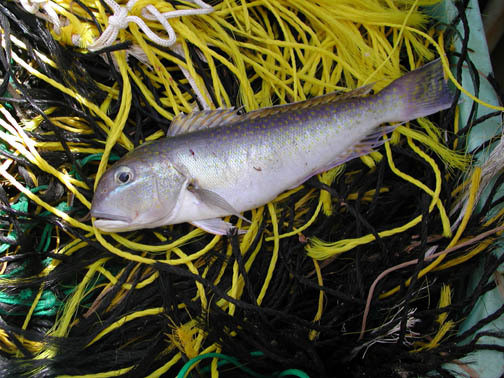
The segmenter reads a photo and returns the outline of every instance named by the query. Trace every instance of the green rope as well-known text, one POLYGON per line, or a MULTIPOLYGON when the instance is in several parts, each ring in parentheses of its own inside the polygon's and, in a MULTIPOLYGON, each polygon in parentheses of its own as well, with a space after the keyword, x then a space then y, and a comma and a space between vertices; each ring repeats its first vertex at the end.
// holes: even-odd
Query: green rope
MULTIPOLYGON (((242 364, 234 357, 219 353, 207 353, 195 357, 188 361, 182 368, 177 375, 177 378, 185 378, 190 369, 201 360, 209 358, 219 358, 218 367, 220 367, 228 364, 232 364, 250 376, 261 378, 270 378, 294 376, 300 378, 309 378, 308 374, 298 369, 290 369, 271 375, 262 375, 246 367, 242 364)), ((200 370, 200 373, 208 373, 211 369, 210 365, 200 370)), ((262 352, 257 351, 250 354, 253 356, 263 356, 262 352)))
MULTIPOLYGON (((46 290, 42 294, 33 313, 34 316, 55 316, 62 303, 53 292, 46 290)), ((34 295, 32 289, 24 289, 16 295, 11 295, 0 290, 0 303, 8 305, 31 307, 34 295)), ((19 316, 26 316, 26 310, 20 310, 20 312, 14 312, 3 309, 0 305, 0 315, 19 316)))
MULTIPOLYGON (((62 303, 51 290, 44 290, 34 310, 34 316, 55 316, 62 303)), ((11 305, 9 306, 31 307, 34 295, 33 290, 29 289, 22 289, 19 293, 11 294, 0 291, 0 304, 11 305)), ((54 225, 48 223, 44 227, 41 236, 40 241, 34 249, 38 252, 47 252, 50 246, 52 236, 54 229, 54 225)), ((16 203, 11 204, 12 209, 25 213, 28 211, 29 201, 26 196, 21 195, 16 203)), ((10 279, 19 275, 25 270, 27 262, 23 262, 21 265, 0 276, 0 279, 10 279)), ((5 309, 0 306, 0 315, 22 316, 26 316, 26 311, 13 312, 9 309, 5 309)), ((72 209, 66 202, 61 202, 55 207, 66 212, 72 209)), ((47 190, 49 185, 43 185, 28 189, 33 193, 36 193, 42 190, 47 190)), ((3 242, 0 246, 0 253, 6 252, 11 245, 3 242)), ((17 233, 13 229, 6 237, 16 241, 17 233)), ((32 225, 21 223, 20 226, 22 232, 26 232, 32 225)), ((43 266, 47 266, 52 262, 52 258, 47 258, 42 261, 43 266)), ((45 211, 40 214, 40 216, 50 216, 51 212, 45 211)), ((0 212, 2 216, 6 212, 0 212)))
MULTIPOLYGON (((102 153, 98 153, 94 154, 91 154, 75 162, 81 167, 85 166, 85 165, 91 161, 100 161, 103 154, 102 153)), ((83 179, 74 168, 69 173, 69 175, 73 176, 77 179, 82 181, 83 179)), ((109 157, 109 161, 113 162, 119 160, 119 156, 115 154, 111 154, 109 157)))
MULTIPOLYGON (((97 153, 95 154, 91 154, 79 160, 77 160, 78 164, 82 167, 86 165, 88 162, 93 161, 100 161, 103 154, 101 153, 97 153)), ((109 157, 109 161, 115 161, 119 160, 120 157, 117 155, 112 153, 109 157)))

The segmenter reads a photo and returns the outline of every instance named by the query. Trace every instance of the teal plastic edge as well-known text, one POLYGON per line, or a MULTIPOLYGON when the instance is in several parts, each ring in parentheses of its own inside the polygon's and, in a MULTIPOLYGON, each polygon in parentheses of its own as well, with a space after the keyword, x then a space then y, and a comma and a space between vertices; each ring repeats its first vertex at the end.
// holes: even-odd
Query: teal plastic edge
MULTIPOLYGON (((466 15, 470 26, 469 53, 470 57, 482 75, 487 75, 492 72, 492 68, 479 7, 478 0, 470 0, 466 15)), ((469 354, 458 360, 466 365, 482 378, 496 378, 504 376, 504 359, 501 352, 496 351, 480 350, 469 354)), ((469 134, 466 147, 468 152, 477 152, 478 159, 476 164, 482 164, 487 158, 490 151, 478 151, 479 147, 484 143, 502 134, 502 124, 498 117, 494 117, 472 128, 469 134)), ((472 327, 480 320, 490 315, 502 306, 504 299, 496 287, 495 289, 481 296, 467 318, 461 325, 459 330, 460 334, 472 327)), ((441 22, 449 24, 457 16, 457 10, 452 0, 445 0, 439 5, 432 8, 432 15, 441 22)), ((499 106, 497 97, 493 89, 484 76, 480 76, 481 81, 479 98, 488 103, 499 106)), ((471 109, 472 101, 462 94, 462 102, 460 106, 461 125, 465 125, 471 109)), ((473 377, 470 373, 454 363, 448 363, 442 366, 457 376, 464 377, 473 377)), ((500 317, 480 330, 483 331, 491 331, 498 332, 504 330, 504 317, 500 317)), ((483 271, 484 266, 479 266, 475 271, 469 284, 468 294, 474 289, 483 271)), ((465 71, 462 76, 462 86, 474 95, 474 87, 469 73, 465 71)), ((479 339, 478 343, 499 345, 504 346, 504 342, 500 339, 484 336, 479 339)), ((477 118, 494 111, 480 105, 477 112, 477 118)), ((501 240, 495 253, 499 256, 504 252, 504 240, 501 240)), ((504 272, 504 265, 501 265, 496 273, 502 276, 504 272)), ((461 47, 461 40, 455 42, 458 51, 461 47)), ((498 196, 504 195, 504 191, 501 186, 498 196)), ((463 341, 467 344, 471 339, 463 341)), ((463 32, 460 26, 458 31, 463 32)))

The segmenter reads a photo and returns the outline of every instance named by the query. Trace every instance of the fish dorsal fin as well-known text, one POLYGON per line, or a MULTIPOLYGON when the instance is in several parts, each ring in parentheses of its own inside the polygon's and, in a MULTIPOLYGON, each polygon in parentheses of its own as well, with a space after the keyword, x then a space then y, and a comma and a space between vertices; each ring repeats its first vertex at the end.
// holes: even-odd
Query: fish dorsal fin
POLYGON ((348 99, 367 95, 371 91, 373 84, 369 84, 347 92, 334 92, 319 96, 306 100, 289 104, 279 105, 266 108, 260 109, 241 115, 233 108, 223 108, 212 110, 195 111, 188 114, 180 113, 173 119, 166 136, 171 137, 182 134, 215 127, 233 124, 241 121, 260 118, 279 113, 289 112, 294 110, 303 109, 323 104, 340 102, 348 99))
POLYGON ((241 116, 238 116, 240 121, 251 119, 261 118, 275 114, 312 107, 318 105, 341 102, 352 98, 365 96, 370 92, 374 84, 372 83, 347 92, 333 92, 306 100, 282 105, 278 105, 249 112, 241 116))
POLYGON ((211 110, 195 111, 188 114, 180 113, 174 117, 166 135, 172 137, 178 135, 196 131, 225 125, 234 123, 240 120, 241 117, 234 108, 219 108, 221 109, 211 110))

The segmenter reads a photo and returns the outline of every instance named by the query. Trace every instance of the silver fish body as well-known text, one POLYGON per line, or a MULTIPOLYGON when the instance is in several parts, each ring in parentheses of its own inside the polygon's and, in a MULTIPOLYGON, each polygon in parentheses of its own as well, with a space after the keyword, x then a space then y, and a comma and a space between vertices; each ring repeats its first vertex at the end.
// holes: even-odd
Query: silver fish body
POLYGON ((140 147, 128 154, 107 171, 100 181, 94 197, 91 213, 96 218, 95 225, 105 231, 123 231, 189 222, 215 234, 226 234, 230 225, 219 219, 224 216, 241 213, 265 204, 287 189, 298 186, 312 176, 353 158, 367 153, 380 144, 382 134, 377 127, 385 122, 402 122, 434 113, 451 106, 452 96, 445 82, 441 62, 435 61, 417 70, 405 75, 377 94, 363 97, 368 88, 358 90, 351 95, 328 95, 303 102, 260 110, 240 116, 229 110, 207 111, 180 117, 174 122, 181 124, 178 134, 140 147), (179 132, 188 129, 197 130, 184 133, 179 132))

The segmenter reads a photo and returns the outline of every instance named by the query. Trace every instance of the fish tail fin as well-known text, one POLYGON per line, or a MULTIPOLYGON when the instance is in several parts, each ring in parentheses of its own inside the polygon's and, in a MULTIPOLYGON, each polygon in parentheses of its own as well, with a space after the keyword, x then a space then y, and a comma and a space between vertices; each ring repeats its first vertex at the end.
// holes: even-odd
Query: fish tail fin
POLYGON ((439 58, 419 68, 406 74, 393 82, 378 94, 384 98, 387 103, 396 108, 396 112, 392 112, 390 122, 404 122, 430 115, 442 110, 450 108, 453 102, 454 96, 452 90, 448 87, 448 83, 444 76, 443 65, 439 58))

